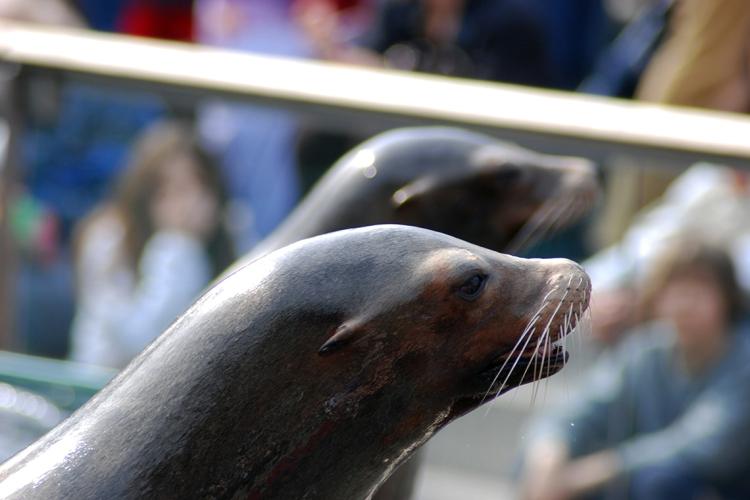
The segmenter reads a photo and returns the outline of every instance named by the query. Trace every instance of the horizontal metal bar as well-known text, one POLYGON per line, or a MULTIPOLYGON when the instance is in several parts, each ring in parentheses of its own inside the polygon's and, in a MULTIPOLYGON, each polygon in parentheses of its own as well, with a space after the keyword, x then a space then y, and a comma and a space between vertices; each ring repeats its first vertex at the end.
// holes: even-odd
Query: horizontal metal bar
POLYGON ((750 118, 733 114, 693 110, 577 94, 387 70, 354 67, 332 63, 269 57, 216 49, 201 46, 85 31, 33 26, 3 21, 0 25, 0 60, 26 66, 151 85, 163 90, 187 90, 202 95, 221 94, 307 109, 326 110, 347 117, 364 114, 380 128, 395 124, 444 123, 491 131, 524 143, 544 141, 559 149, 585 154, 589 151, 611 153, 647 153, 672 156, 679 160, 717 160, 750 167, 750 118))

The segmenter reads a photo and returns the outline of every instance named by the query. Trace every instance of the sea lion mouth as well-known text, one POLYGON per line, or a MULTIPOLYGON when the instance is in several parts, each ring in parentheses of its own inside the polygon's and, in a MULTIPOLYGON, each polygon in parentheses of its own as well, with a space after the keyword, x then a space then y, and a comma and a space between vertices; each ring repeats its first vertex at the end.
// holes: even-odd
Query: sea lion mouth
POLYGON ((507 352, 496 358, 480 371, 476 377, 490 389, 485 393, 487 397, 497 396, 515 387, 528 383, 544 379, 560 371, 565 365, 569 358, 569 352, 560 344, 562 339, 554 343, 543 345, 537 341, 532 343, 519 353, 507 352))
POLYGON ((446 423, 455 419, 475 409, 485 403, 521 385, 541 380, 557 373, 563 368, 569 359, 569 355, 564 347, 556 343, 546 350, 541 347, 537 350, 536 345, 519 355, 515 355, 512 362, 508 362, 510 353, 506 352, 494 359, 473 377, 475 385, 486 389, 458 399, 453 404, 449 413, 446 423), (502 385, 497 380, 504 381, 502 385))

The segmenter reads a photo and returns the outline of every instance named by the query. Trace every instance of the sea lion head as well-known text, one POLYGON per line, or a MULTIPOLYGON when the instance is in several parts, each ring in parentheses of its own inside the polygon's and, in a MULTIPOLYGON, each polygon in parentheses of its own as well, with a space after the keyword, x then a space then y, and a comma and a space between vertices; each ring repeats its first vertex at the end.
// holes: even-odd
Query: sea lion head
POLYGON ((314 482, 322 498, 363 498, 432 435, 451 421, 512 388, 555 374, 566 364, 566 354, 559 341, 574 328, 588 305, 590 281, 580 266, 565 259, 525 259, 502 254, 438 232, 409 226, 385 225, 339 231, 301 241, 260 258, 225 280, 228 287, 258 281, 257 274, 263 271, 259 295, 270 310, 252 308, 269 325, 264 334, 221 343, 247 353, 240 345, 252 341, 261 358, 243 356, 244 363, 264 363, 235 378, 254 380, 267 388, 252 401, 281 401, 265 404, 264 420, 274 422, 276 436, 302 436, 279 452, 281 465, 258 477, 258 492, 277 491, 294 498, 294 485, 314 482), (341 477, 359 477, 348 485, 317 481, 321 470, 338 470, 341 477), (298 479, 287 483, 292 472, 298 479))
POLYGON ((349 396, 359 400, 383 390, 394 409, 401 400, 419 408, 421 401, 443 408, 444 423, 517 386, 552 375, 564 366, 567 356, 559 341, 572 330, 587 307, 590 290, 589 279, 579 265, 564 259, 524 259, 495 252, 433 231, 403 226, 377 226, 353 231, 334 233, 330 238, 345 237, 347 249, 329 250, 328 255, 336 260, 334 267, 344 266, 337 274, 360 283, 363 292, 347 294, 340 320, 314 344, 321 367, 331 366, 346 373, 347 389, 337 392, 331 403, 343 404, 349 396))
POLYGON ((588 159, 541 154, 479 133, 448 127, 414 127, 386 132, 364 143, 344 157, 335 168, 346 168, 357 171, 369 183, 384 189, 369 191, 371 211, 377 222, 387 221, 423 227, 448 234, 494 250, 516 252, 566 227, 586 214, 599 197, 599 188, 594 165, 588 159), (379 211, 378 197, 389 203, 379 211))

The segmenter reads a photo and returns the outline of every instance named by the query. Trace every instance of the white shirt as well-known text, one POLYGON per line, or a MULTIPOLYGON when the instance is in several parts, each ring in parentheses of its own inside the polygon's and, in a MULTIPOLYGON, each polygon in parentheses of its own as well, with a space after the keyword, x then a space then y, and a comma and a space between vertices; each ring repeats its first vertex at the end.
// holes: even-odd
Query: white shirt
POLYGON ((72 328, 72 347, 71 358, 77 361, 120 368, 124 366, 162 332, 194 301, 211 279, 211 268, 209 258, 200 242, 187 234, 176 232, 157 232, 146 242, 139 262, 137 275, 125 264, 124 245, 124 227, 117 217, 111 214, 104 214, 89 224, 80 248, 78 267, 78 301, 76 315, 72 328))

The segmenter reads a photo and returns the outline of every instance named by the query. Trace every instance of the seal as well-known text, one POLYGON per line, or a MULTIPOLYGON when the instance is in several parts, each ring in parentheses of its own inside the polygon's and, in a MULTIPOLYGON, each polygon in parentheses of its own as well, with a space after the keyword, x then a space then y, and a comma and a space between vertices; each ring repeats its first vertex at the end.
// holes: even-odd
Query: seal
POLYGON ((486 135, 452 127, 413 127, 393 130, 377 135, 347 153, 324 175, 282 225, 230 268, 229 273, 264 254, 304 238, 339 230, 377 224, 406 224, 439 231, 494 250, 514 253, 577 220, 591 208, 600 192, 593 164, 585 158, 544 155, 486 135))
POLYGON ((53 431, 0 467, 0 497, 15 499, 182 498, 366 499, 391 471, 434 433, 449 422, 517 385, 546 377, 560 370, 567 359, 563 348, 553 344, 575 326, 577 315, 587 308, 590 284, 581 267, 567 260, 532 260, 503 255, 433 231, 404 226, 374 226, 324 235, 296 243, 255 261, 213 287, 105 388, 53 431))

